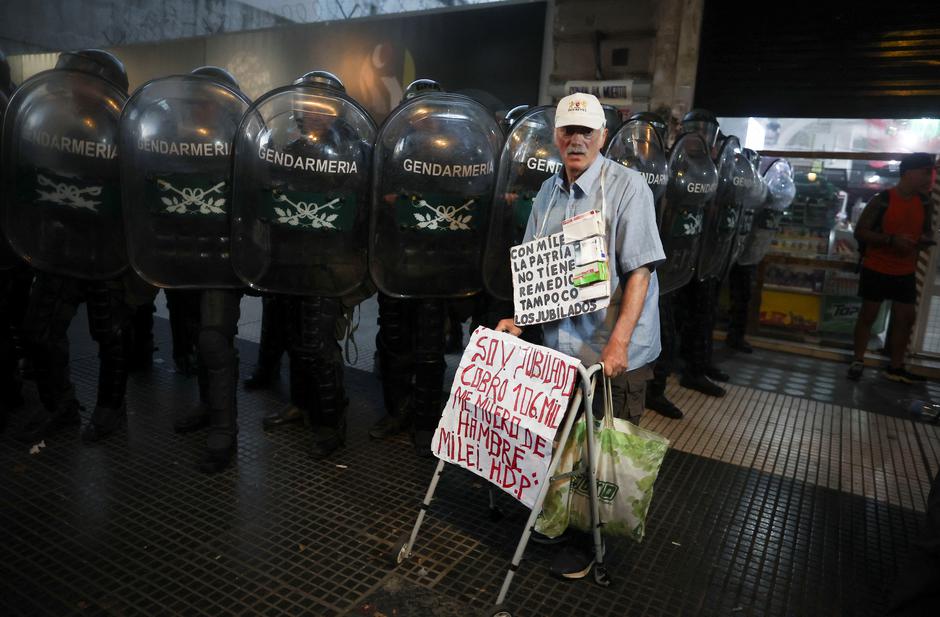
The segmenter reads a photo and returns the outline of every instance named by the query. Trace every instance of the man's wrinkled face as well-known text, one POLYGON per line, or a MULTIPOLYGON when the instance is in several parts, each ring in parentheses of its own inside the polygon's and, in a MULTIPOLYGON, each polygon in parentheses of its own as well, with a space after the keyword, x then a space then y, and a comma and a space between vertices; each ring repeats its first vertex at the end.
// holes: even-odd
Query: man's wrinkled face
POLYGON ((593 129, 581 126, 566 126, 560 128, 556 128, 554 133, 555 143, 567 172, 571 175, 578 176, 591 165, 598 155, 607 135, 607 128, 593 129))

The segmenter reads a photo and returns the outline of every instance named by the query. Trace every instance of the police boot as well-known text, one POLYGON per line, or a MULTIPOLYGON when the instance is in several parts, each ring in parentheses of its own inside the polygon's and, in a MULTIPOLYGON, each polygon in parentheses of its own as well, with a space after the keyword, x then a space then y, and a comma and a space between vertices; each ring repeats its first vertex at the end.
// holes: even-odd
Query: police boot
POLYGON ((682 419, 684 416, 683 412, 674 404, 666 398, 664 392, 657 392, 648 388, 646 393, 645 402, 645 407, 665 417, 672 419, 682 419))
POLYGON ((221 472, 226 469, 234 458, 237 451, 237 436, 238 430, 235 409, 214 410, 210 412, 210 427, 206 444, 206 451, 198 466, 199 470, 208 474, 221 472))
POLYGON ((724 389, 710 381, 704 374, 692 374, 684 373, 680 380, 680 386, 697 391, 709 396, 718 397, 723 397, 726 393, 724 389))
POLYGON ((370 428, 369 433, 370 438, 381 439, 396 435, 408 429, 412 423, 412 377, 408 360, 380 349, 382 368, 382 385, 385 408, 387 413, 370 428))
POLYGON ((753 348, 743 337, 731 336, 729 335, 726 339, 725 343, 728 348, 748 354, 753 353, 753 348))
POLYGON ((316 376, 317 386, 316 391, 319 422, 312 434, 311 443, 311 457, 316 460, 323 460, 327 458, 335 451, 345 445, 346 433, 346 421, 345 414, 348 403, 343 387, 342 365, 328 362, 316 362, 316 376))
POLYGON ((40 407, 34 410, 26 419, 17 432, 16 437, 19 441, 27 443, 36 443, 49 437, 65 427, 79 426, 81 422, 80 410, 85 409, 74 399, 68 399, 58 404, 52 412, 40 407))
POLYGON ((431 445, 434 433, 440 420, 443 404, 443 376, 446 366, 444 362, 418 362, 416 368, 415 392, 414 396, 415 408, 414 429, 412 435, 412 440, 416 454, 424 459, 432 456, 431 445))
POLYGON ((183 409, 177 412, 174 417, 173 426, 174 431, 178 434, 185 434, 199 430, 209 425, 210 417, 209 408, 207 403, 208 391, 208 381, 209 377, 206 369, 200 364, 198 375, 199 397, 199 402, 192 406, 183 409))
POLYGON ((730 380, 730 375, 725 372, 715 365, 708 365, 705 370, 705 376, 710 379, 715 381, 726 382, 730 380))
POLYGON ((304 419, 304 413, 297 405, 290 403, 264 416, 262 420, 263 429, 267 431, 288 424, 294 424, 300 422, 304 419))
POLYGON ((126 407, 122 405, 118 408, 112 408, 96 406, 89 421, 83 428, 81 435, 84 443, 93 443, 101 440, 113 433, 123 426, 126 422, 126 407))

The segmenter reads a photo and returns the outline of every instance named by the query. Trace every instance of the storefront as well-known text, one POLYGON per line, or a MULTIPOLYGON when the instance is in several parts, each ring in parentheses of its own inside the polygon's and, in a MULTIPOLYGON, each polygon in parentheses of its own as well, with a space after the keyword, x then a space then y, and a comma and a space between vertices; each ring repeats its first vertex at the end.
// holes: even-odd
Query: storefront
MULTIPOLYGON (((899 158, 912 151, 940 152, 940 119, 886 120, 778 118, 720 118, 723 132, 739 135, 745 145, 762 153, 763 167, 776 158, 786 158, 793 166, 797 197, 783 214, 770 254, 759 265, 748 330, 754 335, 780 340, 807 343, 824 348, 851 349, 853 328, 861 303, 857 295, 859 254, 853 235, 854 226, 870 197, 897 184, 899 158)), ((918 326, 911 351, 927 355, 940 354, 940 346, 932 332, 940 327, 940 320, 930 312, 937 296, 935 280, 936 260, 931 251, 922 254, 917 278, 921 291, 918 326)), ((877 350, 883 342, 889 316, 886 305, 878 318, 870 347, 877 350)))

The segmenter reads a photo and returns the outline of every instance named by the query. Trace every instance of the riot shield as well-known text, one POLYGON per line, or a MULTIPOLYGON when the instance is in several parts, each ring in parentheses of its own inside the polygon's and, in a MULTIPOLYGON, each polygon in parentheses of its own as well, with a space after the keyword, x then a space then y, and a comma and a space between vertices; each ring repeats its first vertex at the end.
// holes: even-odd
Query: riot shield
POLYGON ((696 275, 700 281, 722 275, 736 239, 746 198, 753 185, 753 172, 750 165, 744 157, 737 137, 729 136, 724 141, 717 157, 718 186, 715 196, 706 206, 703 225, 702 248, 700 252, 696 275))
POLYGON ((368 278, 367 250, 370 194, 369 184, 375 126, 367 111, 346 94, 338 80, 336 87, 301 79, 296 84, 270 91, 255 102, 244 117, 235 140, 232 219, 232 264, 239 277, 254 289, 269 292, 336 297, 351 293, 368 278))
POLYGON ((669 179, 665 196, 660 203, 658 217, 662 242, 667 259, 665 263, 657 268, 661 295, 679 289, 691 280, 699 258, 705 205, 713 198, 717 188, 717 171, 704 142, 697 133, 687 133, 680 136, 674 145, 669 157, 669 179))
POLYGON ((483 265, 484 285, 489 293, 499 299, 512 301, 513 291, 510 270, 510 250, 512 246, 522 243, 534 199, 544 181, 563 167, 554 144, 554 106, 541 106, 530 109, 515 121, 503 147, 499 162, 483 265))
POLYGON ((795 185, 790 164, 784 159, 777 159, 765 171, 762 182, 765 196, 761 207, 755 214, 753 224, 737 262, 743 265, 754 265, 760 263, 769 251, 779 227, 781 217, 795 197, 795 185))
POLYGON ((658 203, 666 191, 669 175, 665 148, 653 125, 643 120, 629 120, 610 141, 607 153, 607 157, 629 168, 635 169, 643 176, 654 195, 654 202, 658 203))
POLYGON ((623 119, 619 110, 614 106, 607 104, 602 104, 602 108, 605 118, 605 127, 607 130, 607 138, 600 151, 606 155, 613 137, 619 130, 623 124, 623 119))
POLYGON ((763 190, 762 181, 754 166, 743 152, 735 154, 735 166, 740 169, 740 184, 743 190, 739 198, 743 201, 740 216, 740 221, 732 243, 730 253, 726 261, 719 278, 723 280, 731 266, 737 263, 752 229, 755 214, 760 209, 763 190))
POLYGON ((17 254, 41 271, 89 280, 109 279, 120 275, 127 265, 124 230, 121 208, 117 142, 120 113, 127 96, 116 84, 86 72, 60 68, 37 74, 18 88, 10 103, 4 118, 3 167, 5 202, 3 227, 10 244, 17 254))
POLYGON ((233 270, 230 257, 231 147, 239 122, 250 103, 244 95, 213 79, 196 75, 177 75, 151 81, 138 88, 127 102, 121 120, 121 185, 126 205, 125 214, 130 262, 143 278, 154 285, 171 288, 232 288, 244 286, 233 270))
MULTIPOLYGON (((2 211, 0 211, 0 270, 6 270, 16 266, 22 262, 9 245, 4 230, 4 225, 2 211)), ((0 90, 0 126, 2 126, 2 121, 9 101, 6 94, 0 90)), ((0 177, 2 177, 2 171, 0 171, 0 177)))
POLYGON ((370 273, 378 288, 387 295, 398 297, 465 297, 477 292, 482 288, 481 263, 502 137, 498 126, 487 109, 470 98, 455 94, 428 90, 404 102, 388 116, 378 133, 374 151, 373 202, 370 229, 370 273))

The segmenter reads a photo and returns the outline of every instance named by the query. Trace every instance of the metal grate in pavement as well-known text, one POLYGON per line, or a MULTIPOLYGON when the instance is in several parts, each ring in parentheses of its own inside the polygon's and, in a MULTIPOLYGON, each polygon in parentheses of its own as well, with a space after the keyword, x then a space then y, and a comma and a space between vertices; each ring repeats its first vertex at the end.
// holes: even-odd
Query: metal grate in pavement
MULTIPOLYGON (((52 438, 37 456, 5 436, 0 437, 0 595, 6 614, 41 615, 357 615, 440 616, 480 614, 494 599, 528 511, 500 492, 496 497, 505 517, 497 523, 489 519, 486 484, 468 472, 447 468, 412 562, 392 571, 387 558, 399 535, 411 529, 435 462, 415 458, 406 437, 376 443, 366 436, 367 427, 381 415, 381 388, 371 372, 347 369, 351 432, 347 447, 329 462, 313 463, 306 455, 304 428, 296 425, 267 434, 260 430, 261 415, 283 403, 285 386, 274 392, 239 392, 241 432, 237 467, 214 478, 193 472, 205 435, 174 436, 171 429, 172 409, 195 400, 195 383, 171 372, 165 320, 157 319, 158 363, 152 371, 132 376, 129 388, 129 424, 126 433, 96 447, 82 447, 75 431, 52 438)), ((648 414, 643 423, 665 433, 674 443, 658 480, 645 542, 608 541, 614 585, 604 590, 587 581, 565 583, 548 577, 552 548, 531 546, 507 600, 518 617, 705 615, 883 615, 897 566, 917 532, 928 477, 940 467, 938 427, 810 398, 734 385, 725 399, 709 399, 671 385, 669 392, 687 411, 687 419, 675 423, 648 414)), ((92 402, 97 368, 87 340, 76 340, 73 370, 80 399, 92 402)), ((240 342, 243 375, 255 360, 256 345, 240 342)), ((784 365, 789 358, 771 354, 770 360, 784 365)))

